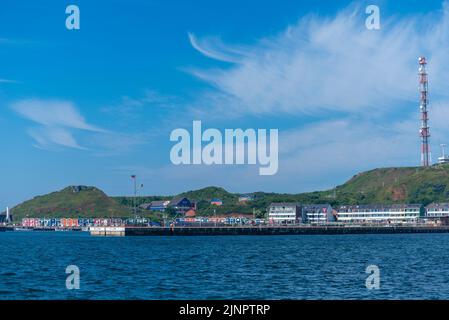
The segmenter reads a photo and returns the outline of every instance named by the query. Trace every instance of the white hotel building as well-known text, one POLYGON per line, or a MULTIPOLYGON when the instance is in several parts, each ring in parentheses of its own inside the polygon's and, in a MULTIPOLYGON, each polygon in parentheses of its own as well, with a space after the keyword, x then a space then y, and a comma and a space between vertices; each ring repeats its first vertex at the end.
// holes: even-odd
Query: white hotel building
POLYGON ((413 223, 417 222, 420 216, 421 206, 420 204, 395 204, 393 205, 355 205, 341 206, 337 208, 337 221, 345 223, 413 223))
POLYGON ((296 203, 271 203, 268 212, 268 219, 270 223, 279 224, 290 224, 297 223, 302 221, 301 207, 296 203))
POLYGON ((439 218, 449 217, 449 203, 431 203, 433 204, 429 204, 426 208, 426 218, 432 219, 439 218))

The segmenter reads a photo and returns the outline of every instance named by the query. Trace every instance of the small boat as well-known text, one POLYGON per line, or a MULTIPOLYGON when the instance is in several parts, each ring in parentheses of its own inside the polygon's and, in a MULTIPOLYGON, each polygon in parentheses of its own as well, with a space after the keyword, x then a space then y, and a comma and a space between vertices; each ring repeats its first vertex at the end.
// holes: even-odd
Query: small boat
POLYGON ((14 231, 32 231, 32 229, 24 227, 14 227, 14 231))

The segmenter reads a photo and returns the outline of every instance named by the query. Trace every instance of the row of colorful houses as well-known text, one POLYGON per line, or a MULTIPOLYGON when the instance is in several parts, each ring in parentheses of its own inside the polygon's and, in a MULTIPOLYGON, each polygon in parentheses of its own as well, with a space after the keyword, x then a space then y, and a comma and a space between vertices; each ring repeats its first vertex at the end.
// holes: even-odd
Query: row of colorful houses
POLYGON ((347 223, 415 223, 421 220, 440 220, 444 218, 449 218, 449 203, 433 203, 426 206, 418 204, 367 205, 344 205, 333 208, 330 204, 320 204, 304 205, 297 203, 272 203, 268 209, 268 219, 270 223, 279 223, 283 224, 296 223, 321 224, 334 222, 347 223))
POLYGON ((23 218, 21 223, 22 227, 31 228, 79 228, 97 226, 115 226, 136 225, 140 224, 148 225, 151 223, 149 219, 143 218, 138 219, 126 218, 23 218))
MULTIPOLYGON (((128 226, 131 225, 159 226, 160 224, 153 222, 146 218, 94 218, 23 218, 21 224, 22 227, 29 228, 73 228, 96 227, 128 226)), ((225 215, 210 217, 184 217, 176 218, 174 222, 178 225, 201 224, 205 225, 210 224, 222 224, 226 225, 245 224, 250 224, 254 223, 252 215, 238 214, 231 214, 229 215, 225 215)), ((255 223, 259 224, 265 222, 261 219, 256 219, 255 223)))

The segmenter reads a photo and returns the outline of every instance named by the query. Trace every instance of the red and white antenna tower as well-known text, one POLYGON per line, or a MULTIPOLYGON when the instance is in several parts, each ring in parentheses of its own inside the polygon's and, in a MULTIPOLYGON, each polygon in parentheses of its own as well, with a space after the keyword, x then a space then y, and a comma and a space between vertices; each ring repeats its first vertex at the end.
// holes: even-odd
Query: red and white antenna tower
POLYGON ((428 113, 427 109, 428 99, 428 80, 427 76, 426 67, 427 62, 425 57, 419 57, 419 81, 420 101, 421 123, 420 134, 422 143, 421 148, 421 165, 425 167, 430 166, 430 152, 429 141, 430 133, 428 123, 428 113))

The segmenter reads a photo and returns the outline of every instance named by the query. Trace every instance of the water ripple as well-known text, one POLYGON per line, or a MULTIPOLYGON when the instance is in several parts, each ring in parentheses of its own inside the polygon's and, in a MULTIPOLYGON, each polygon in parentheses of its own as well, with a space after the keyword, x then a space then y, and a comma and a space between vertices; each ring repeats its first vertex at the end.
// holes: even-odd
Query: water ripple
POLYGON ((286 236, 142 237, 102 238, 78 232, 69 233, 35 232, 26 233, 0 232, 0 271, 0 299, 449 299, 449 234, 286 236), (379 265, 381 289, 368 291, 365 286, 366 277, 365 268, 371 264, 379 265), (73 264, 80 268, 81 290, 66 290, 66 267, 73 264))

